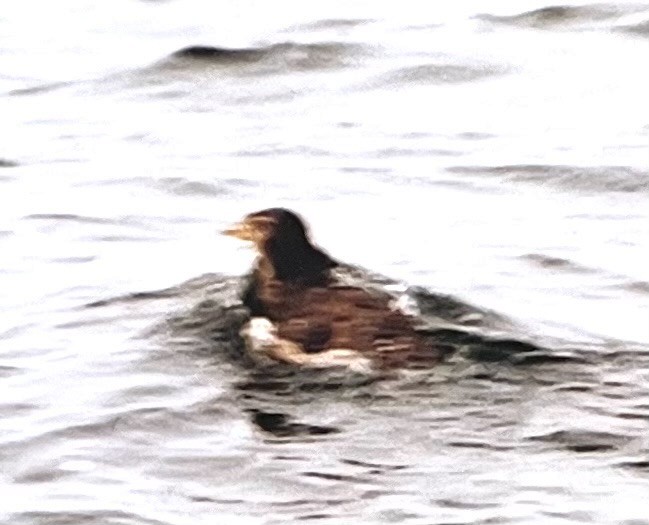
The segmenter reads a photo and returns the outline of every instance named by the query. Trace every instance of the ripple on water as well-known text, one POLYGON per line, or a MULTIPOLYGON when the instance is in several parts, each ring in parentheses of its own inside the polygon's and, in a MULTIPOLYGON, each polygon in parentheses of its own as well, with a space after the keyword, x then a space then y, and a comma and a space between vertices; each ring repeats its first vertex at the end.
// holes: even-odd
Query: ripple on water
POLYGON ((563 271, 573 273, 593 273, 595 270, 578 264, 565 258, 551 256, 540 254, 524 254, 521 258, 542 268, 554 271, 563 271))
POLYGON ((632 438, 625 436, 606 432, 602 432, 582 430, 561 430, 541 435, 528 437, 527 440, 550 444, 556 447, 579 453, 606 452, 617 450, 627 444, 632 438))
POLYGON ((630 4, 607 4, 603 3, 591 5, 569 5, 549 6, 509 16, 497 16, 488 14, 476 15, 479 19, 489 22, 538 29, 559 29, 563 28, 570 29, 592 27, 595 22, 614 22, 622 15, 638 12, 644 10, 642 6, 630 4))
POLYGON ((258 189, 259 183, 250 179, 236 178, 232 178, 220 179, 216 182, 209 182, 192 180, 182 177, 165 177, 157 181, 157 186, 161 189, 171 194, 186 197, 216 197, 242 193, 258 189))
POLYGON ((166 59, 156 64, 157 68, 193 68, 216 67, 225 68, 234 73, 255 74, 285 73, 336 68, 354 64, 352 59, 364 52, 364 46, 340 42, 303 43, 285 42, 264 46, 245 48, 226 48, 210 46, 193 46, 181 49, 173 53, 166 59))
POLYGON ((22 217, 27 220, 66 221, 77 222, 83 224, 116 224, 116 220, 104 218, 87 216, 65 213, 35 213, 22 217))
MULTIPOLYGON (((22 417, 34 410, 39 409, 38 405, 34 404, 17 402, 10 402, 8 403, 0 404, 0 417, 22 417)), ((0 375, 6 378, 5 373, 6 369, 11 368, 13 373, 20 369, 13 367, 0 366, 0 375)), ((12 375, 11 373, 6 375, 12 375)))
POLYGON ((8 168, 15 167, 19 166, 18 162, 11 160, 3 158, 0 158, 0 168, 8 168))
POLYGON ((622 289, 628 291, 635 293, 642 294, 649 294, 649 282, 645 281, 626 281, 616 286, 622 289))
POLYGON ((626 468, 636 472, 644 474, 649 472, 649 460, 643 460, 626 461, 618 463, 618 467, 626 468))
POLYGON ((424 64, 406 67, 384 74, 365 85, 363 87, 383 88, 387 87, 404 86, 415 84, 455 84, 475 81, 508 73, 508 68, 500 65, 481 64, 465 65, 439 63, 437 64, 424 64))
POLYGON ((314 425, 292 422, 291 418, 288 414, 276 412, 267 412, 257 409, 248 409, 247 411, 251 418, 251 422, 259 429, 275 437, 323 436, 340 433, 339 429, 329 426, 314 425))
POLYGON ((471 175, 481 175, 493 177, 515 183, 528 183, 562 189, 593 192, 598 193, 604 192, 649 193, 649 171, 642 170, 627 166, 578 166, 556 165, 504 165, 502 166, 457 166, 446 168, 449 172, 458 174, 471 175))
POLYGON ((289 28, 288 31, 308 31, 328 29, 353 28, 360 26, 369 24, 375 21, 371 19, 342 19, 334 18, 332 19, 325 19, 303 24, 289 28))
POLYGON ((74 82, 53 82, 51 83, 41 84, 34 86, 25 87, 12 90, 8 93, 11 96, 26 96, 33 95, 46 94, 52 91, 68 86, 74 85, 74 82))
POLYGON ((649 19, 635 24, 631 24, 618 26, 614 29, 620 32, 641 37, 649 37, 649 19))
POLYGON ((66 525, 73 524, 96 525, 105 525, 108 523, 136 523, 144 525, 166 525, 166 522, 155 519, 148 518, 140 514, 115 510, 99 509, 85 512, 73 511, 56 511, 26 512, 12 515, 12 523, 37 523, 41 525, 66 525))

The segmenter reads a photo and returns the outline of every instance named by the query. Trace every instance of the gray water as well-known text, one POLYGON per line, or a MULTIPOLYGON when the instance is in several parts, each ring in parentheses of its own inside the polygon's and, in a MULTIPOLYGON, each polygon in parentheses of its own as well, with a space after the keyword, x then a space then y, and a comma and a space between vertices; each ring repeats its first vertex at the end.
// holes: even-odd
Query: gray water
POLYGON ((537 1, 463 2, 455 6, 417 2, 223 2, 193 1, 37 2, 7 2, 0 11, 0 382, 0 517, 9 524, 382 523, 460 524, 527 523, 649 524, 649 297, 649 3, 549 5, 537 1), (203 274, 240 275, 248 270, 253 254, 217 232, 244 214, 268 206, 288 206, 308 218, 316 241, 338 258, 440 294, 448 294, 508 319, 520 338, 550 347, 557 358, 532 362, 474 359, 460 353, 439 367, 372 382, 258 372, 225 355, 224 341, 173 328, 199 326, 193 317, 226 280, 203 274), (172 286, 169 293, 128 295, 172 286), (84 305, 120 296, 92 308, 84 305))

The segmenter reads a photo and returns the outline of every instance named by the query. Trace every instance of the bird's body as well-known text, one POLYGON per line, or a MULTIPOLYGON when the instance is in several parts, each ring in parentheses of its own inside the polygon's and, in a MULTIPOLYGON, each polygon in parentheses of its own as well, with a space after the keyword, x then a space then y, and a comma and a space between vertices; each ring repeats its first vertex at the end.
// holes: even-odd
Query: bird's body
POLYGON ((416 319, 395 306, 393 296, 376 290, 343 284, 336 278, 336 269, 340 264, 310 242, 305 226, 295 214, 287 210, 275 208, 248 215, 240 225, 225 233, 253 242, 259 253, 249 285, 244 295, 244 302, 250 309, 253 317, 269 319, 280 345, 283 341, 292 352, 276 352, 274 359, 304 366, 309 359, 318 359, 317 354, 340 350, 351 351, 371 360, 379 367, 430 365, 440 360, 441 351, 416 329, 416 319), (301 357, 295 360, 296 348, 301 357))

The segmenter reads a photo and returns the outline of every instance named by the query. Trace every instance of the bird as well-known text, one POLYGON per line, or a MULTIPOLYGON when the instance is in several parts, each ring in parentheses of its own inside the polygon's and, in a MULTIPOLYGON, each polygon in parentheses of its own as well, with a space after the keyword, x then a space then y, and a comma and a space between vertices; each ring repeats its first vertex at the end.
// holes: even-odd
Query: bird
POLYGON ((242 294, 242 302, 250 310, 251 320, 241 329, 241 335, 254 361, 260 358, 304 368, 348 367, 353 370, 432 366, 441 360, 447 349, 437 344, 417 328, 417 317, 398 307, 393 294, 370 287, 347 283, 339 274, 347 267, 314 244, 305 221, 293 211, 283 208, 270 208, 248 214, 239 222, 224 231, 226 235, 252 243, 257 255, 248 283, 242 294))

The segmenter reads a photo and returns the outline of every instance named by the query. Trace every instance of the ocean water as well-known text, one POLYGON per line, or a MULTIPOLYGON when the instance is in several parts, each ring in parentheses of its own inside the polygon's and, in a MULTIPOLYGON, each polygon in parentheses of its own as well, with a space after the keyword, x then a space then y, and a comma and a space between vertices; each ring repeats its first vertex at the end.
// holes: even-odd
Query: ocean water
POLYGON ((373 523, 444 524, 543 523, 649 524, 649 112, 649 3, 550 4, 524 0, 430 5, 419 2, 214 2, 194 0, 89 2, 8 2, 0 12, 0 366, 0 520, 9 524, 373 523), (250 251, 218 233, 246 213, 270 206, 290 207, 307 218, 316 241, 336 257, 436 295, 445 293, 507 322, 518 339, 546 348, 541 359, 488 358, 463 351, 438 367, 374 381, 254 370, 233 359, 217 313, 253 260, 250 251))

